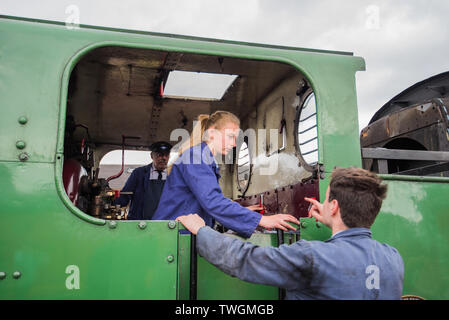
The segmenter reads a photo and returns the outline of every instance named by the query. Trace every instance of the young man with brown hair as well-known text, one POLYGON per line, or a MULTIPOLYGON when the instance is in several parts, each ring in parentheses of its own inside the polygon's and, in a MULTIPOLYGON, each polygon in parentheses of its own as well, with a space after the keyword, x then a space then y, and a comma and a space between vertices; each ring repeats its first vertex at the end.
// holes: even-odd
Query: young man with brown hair
POLYGON ((388 187, 381 184, 381 179, 375 174, 366 170, 355 168, 344 169, 339 167, 333 171, 331 180, 323 203, 307 198, 313 205, 308 214, 332 229, 332 237, 325 242, 301 240, 295 243, 278 247, 259 247, 250 243, 223 235, 204 225, 204 221, 196 214, 178 217, 177 220, 183 223, 189 231, 197 235, 197 248, 200 255, 226 273, 246 281, 280 287, 286 289, 286 299, 400 299, 402 294, 404 266, 402 258, 395 248, 372 239, 370 229, 379 211, 388 187))

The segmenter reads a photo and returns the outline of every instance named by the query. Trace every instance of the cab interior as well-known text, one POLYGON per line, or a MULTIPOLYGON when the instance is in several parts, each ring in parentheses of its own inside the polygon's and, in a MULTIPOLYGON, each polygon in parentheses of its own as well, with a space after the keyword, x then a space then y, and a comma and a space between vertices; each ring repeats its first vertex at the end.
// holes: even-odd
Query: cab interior
POLYGON ((163 140, 171 143, 175 152, 181 139, 171 141, 173 130, 184 129, 191 133, 193 123, 199 114, 210 114, 218 110, 230 111, 240 118, 242 132, 252 128, 257 135, 251 139, 243 136, 229 159, 220 164, 221 184, 224 195, 243 204, 263 203, 267 208, 267 213, 289 212, 299 217, 307 213, 301 197, 305 195, 318 197, 318 190, 314 167, 318 160, 316 113, 313 92, 305 77, 293 66, 275 61, 248 59, 243 58, 114 46, 107 46, 92 50, 81 59, 73 69, 68 86, 64 154, 65 161, 71 159, 80 163, 84 171, 71 179, 78 179, 78 189, 70 192, 86 193, 88 203, 81 209, 92 215, 103 210, 91 210, 96 198, 108 184, 98 180, 100 159, 111 150, 147 150, 153 142, 163 140), (211 81, 203 88, 197 84, 195 79, 173 84, 169 81, 177 74, 222 76, 228 78, 227 85, 220 89, 211 81), (185 90, 194 87, 197 96, 189 96, 185 90), (212 97, 207 92, 220 91, 212 97), (84 181, 78 175, 85 175, 84 181), (308 160, 306 154, 314 159, 308 160))

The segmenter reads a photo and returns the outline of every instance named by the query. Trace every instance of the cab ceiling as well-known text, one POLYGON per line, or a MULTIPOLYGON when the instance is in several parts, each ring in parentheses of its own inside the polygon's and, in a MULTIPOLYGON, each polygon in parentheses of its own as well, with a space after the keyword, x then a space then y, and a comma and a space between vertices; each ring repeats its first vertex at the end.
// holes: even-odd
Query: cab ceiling
MULTIPOLYGON (((72 73, 69 88, 67 114, 73 116, 76 123, 88 127, 92 141, 97 145, 110 145, 113 150, 122 143, 122 135, 140 138, 126 141, 128 148, 147 148, 151 143, 161 140, 170 141, 170 133, 177 128, 192 129, 192 123, 199 114, 223 110, 231 111, 243 119, 252 111, 262 99, 285 79, 298 71, 288 65, 275 62, 251 60, 187 53, 118 47, 104 47, 92 51, 80 60, 72 73), (166 83, 169 72, 173 70, 231 74, 239 76, 220 101, 213 101, 160 98, 160 82, 166 83)), ((80 140, 83 138, 83 131, 75 132, 75 137, 80 140)))

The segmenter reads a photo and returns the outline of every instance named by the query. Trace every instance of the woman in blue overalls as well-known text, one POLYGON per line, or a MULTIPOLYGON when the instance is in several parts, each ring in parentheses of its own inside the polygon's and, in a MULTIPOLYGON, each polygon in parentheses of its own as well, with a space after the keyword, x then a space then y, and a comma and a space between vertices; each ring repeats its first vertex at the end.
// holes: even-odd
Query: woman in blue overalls
POLYGON ((196 213, 204 219, 207 225, 213 227, 214 220, 244 237, 249 238, 258 225, 266 228, 294 229, 287 221, 299 224, 298 220, 293 216, 285 214, 280 214, 269 216, 263 216, 244 207, 224 196, 218 182, 220 177, 219 168, 213 156, 225 155, 235 147, 240 128, 240 120, 230 112, 218 111, 210 115, 200 115, 188 143, 181 147, 179 157, 168 170, 169 172, 158 207, 153 216, 153 220, 174 220, 179 216, 191 213, 196 213))

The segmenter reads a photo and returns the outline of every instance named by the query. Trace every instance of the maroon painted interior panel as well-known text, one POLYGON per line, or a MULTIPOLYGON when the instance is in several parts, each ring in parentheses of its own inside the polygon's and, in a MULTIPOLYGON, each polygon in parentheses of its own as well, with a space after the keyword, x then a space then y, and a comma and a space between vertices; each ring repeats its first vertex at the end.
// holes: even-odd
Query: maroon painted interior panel
POLYGON ((70 200, 76 205, 77 205, 79 193, 79 188, 80 182, 82 177, 87 175, 87 172, 77 160, 73 159, 65 159, 63 166, 63 180, 64 188, 70 200))
POLYGON ((248 206, 261 203, 261 197, 263 194, 263 203, 265 207, 265 213, 263 214, 270 215, 280 213, 290 214, 299 219, 301 217, 307 217, 308 211, 309 203, 304 200, 304 197, 314 197, 319 201, 319 183, 317 179, 312 179, 307 181, 287 186, 269 190, 263 193, 250 196, 235 200, 243 206, 248 206))

